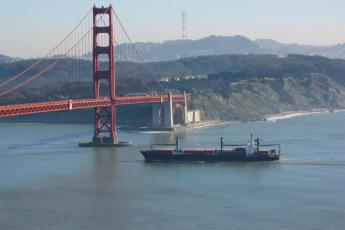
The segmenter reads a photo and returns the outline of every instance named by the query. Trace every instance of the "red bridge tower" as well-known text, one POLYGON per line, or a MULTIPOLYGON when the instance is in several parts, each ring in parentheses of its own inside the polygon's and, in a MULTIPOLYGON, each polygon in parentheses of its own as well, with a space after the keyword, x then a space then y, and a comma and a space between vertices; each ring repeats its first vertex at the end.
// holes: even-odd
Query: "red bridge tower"
POLYGON ((114 42, 113 19, 112 21, 113 13, 112 6, 105 8, 98 8, 94 6, 93 9, 93 73, 94 95, 95 100, 105 96, 105 92, 108 92, 111 103, 110 107, 96 107, 95 109, 94 134, 92 143, 97 145, 108 144, 119 144, 119 143, 116 131, 116 77, 115 67, 114 42), (109 23, 105 26, 98 26, 98 16, 102 14, 106 16, 104 21, 109 23), (108 45, 98 43, 100 35, 108 37, 108 45), (100 59, 100 55, 105 56, 108 64, 105 68, 101 67, 100 59), (108 90, 102 89, 101 81, 105 81, 107 84, 108 90))
MULTIPOLYGON (((117 17, 111 5, 110 6, 101 8, 93 7, 93 75, 94 99, 86 99, 29 103, 8 105, 0 105, 0 118, 40 113, 63 111, 69 111, 79 109, 95 108, 94 132, 92 141, 78 144, 82 147, 100 147, 127 146, 131 144, 127 142, 119 142, 116 130, 116 106, 121 105, 148 104, 161 106, 154 106, 153 113, 153 126, 156 128, 164 128, 173 129, 173 112, 177 104, 184 105, 184 123, 187 124, 187 103, 186 94, 182 95, 176 95, 168 94, 156 95, 151 94, 138 96, 130 96, 116 97, 115 47, 113 17, 117 17), (165 118, 160 118, 160 112, 163 105, 165 118), (106 25, 100 27, 100 21, 106 25), (107 44, 103 44, 104 40, 108 41, 107 44), (104 61, 102 57, 107 57, 104 61)), ((0 97, 13 91, 43 74, 59 63, 61 59, 57 59, 51 64, 42 69, 43 70, 4 92, 0 92, 0 97)), ((15 80, 47 58, 45 57, 38 60, 32 65, 17 75, 10 78, 0 84, 2 86, 15 80)), ((71 50, 69 49, 65 56, 71 50)))

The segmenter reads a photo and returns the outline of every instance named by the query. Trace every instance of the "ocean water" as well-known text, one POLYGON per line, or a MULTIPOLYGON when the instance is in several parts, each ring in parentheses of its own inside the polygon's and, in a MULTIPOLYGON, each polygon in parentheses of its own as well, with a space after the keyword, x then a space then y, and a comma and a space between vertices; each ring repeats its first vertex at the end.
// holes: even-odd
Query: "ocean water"
POLYGON ((186 229, 190 230, 221 229, 344 229, 345 222, 345 112, 307 116, 273 122, 258 122, 217 126, 190 130, 174 133, 132 133, 120 132, 121 139, 134 141, 135 146, 118 149, 78 148, 77 142, 89 140, 92 132, 92 125, 75 125, 0 123, 0 229, 22 230, 51 229, 61 230, 74 229, 122 229, 140 230, 147 229, 186 229), (183 147, 216 147, 222 135, 227 143, 246 143, 251 132, 262 138, 264 143, 280 143, 282 147, 282 156, 280 162, 236 163, 146 163, 138 150, 149 148, 150 144, 172 142, 177 134, 183 147))

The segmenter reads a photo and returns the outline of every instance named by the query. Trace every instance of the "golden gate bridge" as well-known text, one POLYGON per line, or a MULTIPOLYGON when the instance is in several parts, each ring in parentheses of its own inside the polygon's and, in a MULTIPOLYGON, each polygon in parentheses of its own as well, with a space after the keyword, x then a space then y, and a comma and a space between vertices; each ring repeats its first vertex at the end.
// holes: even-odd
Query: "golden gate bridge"
MULTIPOLYGON (((94 134, 91 142, 83 143, 79 143, 81 147, 96 146, 125 146, 131 143, 119 141, 118 135, 116 131, 116 107, 120 105, 147 104, 154 104, 153 115, 156 125, 163 125, 170 128, 173 124, 173 112, 178 104, 184 109, 184 115, 187 111, 187 97, 186 93, 174 95, 166 92, 151 69, 146 66, 142 57, 134 45, 129 35, 112 6, 108 7, 103 7, 99 8, 95 6, 88 12, 71 32, 42 58, 37 59, 30 65, 19 73, 6 79, 0 83, 0 97, 7 95, 24 86, 39 77, 46 76, 49 71, 55 68, 63 60, 84 59, 92 55, 93 98, 70 100, 40 102, 20 104, 0 105, 0 117, 8 117, 50 112, 78 110, 81 109, 94 108, 94 134), (161 91, 158 93, 151 89, 147 83, 136 73, 137 77, 148 92, 146 95, 134 96, 117 96, 116 91, 116 57, 120 57, 130 65, 135 73, 133 58, 130 55, 129 48, 132 48, 133 52, 137 59, 141 60, 147 70, 152 76, 161 91), (92 25, 87 25, 90 18, 92 18, 92 25), (121 48, 121 44, 126 44, 127 49, 121 48), (119 34, 118 30, 122 30, 123 34, 119 34), (117 51, 120 55, 114 55, 117 51), (120 41, 125 39, 126 43, 120 41)), ((184 119, 185 123, 187 118, 185 115, 184 119)))

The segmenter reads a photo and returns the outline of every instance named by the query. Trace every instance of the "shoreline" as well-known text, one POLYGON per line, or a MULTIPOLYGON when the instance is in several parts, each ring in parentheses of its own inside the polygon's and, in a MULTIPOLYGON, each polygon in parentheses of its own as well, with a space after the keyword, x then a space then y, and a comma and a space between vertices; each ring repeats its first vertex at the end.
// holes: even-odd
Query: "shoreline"
POLYGON ((213 120, 209 120, 207 121, 203 121, 196 123, 191 124, 187 126, 179 126, 175 127, 176 132, 177 131, 186 130, 202 128, 214 126, 228 125, 230 124, 241 123, 238 121, 229 121, 213 120))
MULTIPOLYGON (((320 108, 318 109, 313 109, 309 111, 288 111, 280 113, 264 115, 264 119, 263 120, 257 119, 259 120, 248 121, 251 122, 274 122, 280 120, 292 119, 295 118, 305 116, 310 116, 318 114, 333 113, 341 112, 345 111, 345 109, 338 109, 332 110, 320 108)), ((196 123, 195 126, 188 126, 183 129, 176 129, 177 131, 182 130, 201 128, 213 126, 227 125, 234 124, 243 123, 247 123, 249 122, 239 121, 241 120, 227 121, 215 120, 211 120, 209 121, 204 121, 200 123, 196 123)))
POLYGON ((338 112, 345 111, 344 109, 331 110, 327 109, 312 109, 314 110, 306 111, 288 111, 280 113, 274 114, 265 115, 264 117, 264 121, 274 121, 281 120, 290 119, 303 116, 310 116, 316 114, 321 114, 325 113, 338 112))

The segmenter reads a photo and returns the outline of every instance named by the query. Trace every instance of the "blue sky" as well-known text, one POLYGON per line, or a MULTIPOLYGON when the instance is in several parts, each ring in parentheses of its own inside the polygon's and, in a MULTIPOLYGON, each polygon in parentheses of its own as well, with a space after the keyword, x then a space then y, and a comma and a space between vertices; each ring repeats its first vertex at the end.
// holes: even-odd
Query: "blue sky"
POLYGON ((213 34, 218 35, 243 35, 252 39, 263 38, 271 38, 283 42, 290 43, 294 42, 306 44, 329 45, 345 42, 345 0, 339 0, 224 0, 114 0, 110 1, 68 0, 0 0, 0 26, 1 30, 0 43, 0 53, 12 56, 28 57, 41 56, 50 48, 56 44, 81 18, 94 5, 107 5, 111 2, 129 31, 134 41, 161 41, 181 38, 181 18, 180 13, 184 9, 187 13, 188 38, 195 39, 213 34))

